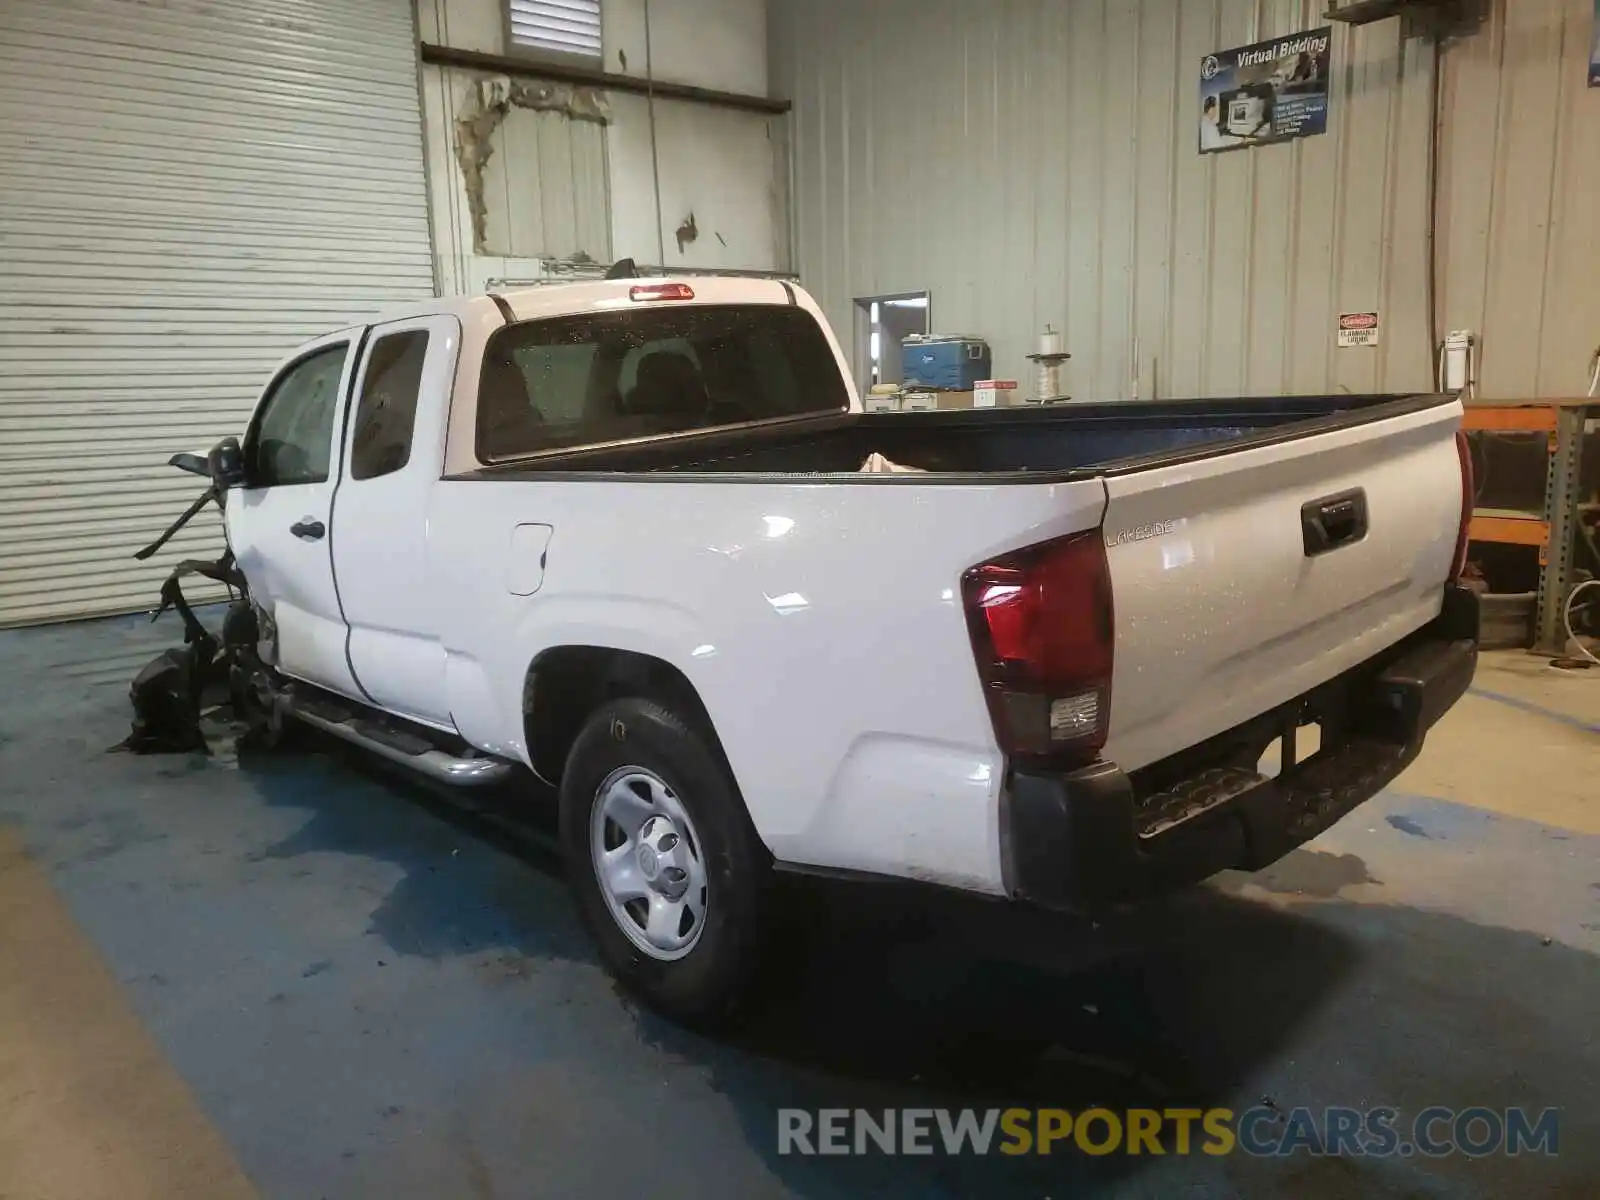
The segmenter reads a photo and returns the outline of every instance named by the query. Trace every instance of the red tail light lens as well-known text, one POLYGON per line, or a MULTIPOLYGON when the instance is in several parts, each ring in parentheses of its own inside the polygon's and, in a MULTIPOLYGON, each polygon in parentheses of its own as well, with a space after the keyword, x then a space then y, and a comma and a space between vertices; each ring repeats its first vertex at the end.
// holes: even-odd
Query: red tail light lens
POLYGON ((963 598, 978 667, 1000 747, 1009 754, 1076 762, 1090 762, 1104 745, 1108 729, 1114 641, 1114 617, 1109 566, 1099 530, 1047 542, 970 569, 963 578, 963 598))
POLYGON ((1462 485, 1462 497, 1457 544, 1450 575, 1452 581, 1461 577, 1467 565, 1470 534, 1476 491, 1474 470, 1470 444, 1467 433, 1459 429, 1456 438, 1462 485))
POLYGON ((695 299, 695 293, 689 285, 680 283, 638 286, 630 288, 629 297, 634 302, 672 301, 686 301, 695 299))

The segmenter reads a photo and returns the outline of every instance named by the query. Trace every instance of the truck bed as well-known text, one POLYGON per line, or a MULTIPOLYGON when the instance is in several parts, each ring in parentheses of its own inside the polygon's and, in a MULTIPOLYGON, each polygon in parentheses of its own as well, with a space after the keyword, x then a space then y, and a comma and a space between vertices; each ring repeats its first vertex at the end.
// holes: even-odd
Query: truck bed
MULTIPOLYGON (((1441 395, 1344 395, 1107 403, 1040 407, 819 416, 546 453, 482 469, 474 476, 528 479, 550 474, 668 472, 675 475, 769 477, 857 473, 868 455, 879 452, 893 462, 960 481, 999 475, 1030 483, 1123 473, 1258 445, 1267 445, 1401 415, 1449 401, 1441 395)), ((907 479, 905 475, 863 476, 876 481, 907 479)))
MULTIPOLYGON (((1451 397, 1343 396, 886 414, 835 414, 531 456, 452 478, 537 485, 583 482, 569 493, 612 526, 645 518, 623 515, 617 495, 654 517, 664 504, 663 483, 694 483, 672 496, 670 527, 686 522, 698 546, 746 547, 753 512, 804 532, 783 539, 785 557, 817 548, 818 562, 775 570, 761 594, 812 596, 835 566, 836 538, 809 539, 810 530, 857 528, 855 557, 876 561, 910 531, 939 528, 940 562, 927 564, 928 541, 914 538, 916 571, 930 570, 903 604, 947 592, 962 572, 984 558, 1093 524, 1102 530, 1116 599, 1116 662, 1108 753, 1127 770, 1155 762, 1302 695, 1407 636, 1437 616, 1454 553, 1462 513, 1462 475, 1455 435, 1461 409, 1451 397), (861 473, 871 453, 926 473, 861 473)), ((560 487, 526 495, 528 516, 565 530, 560 487)))

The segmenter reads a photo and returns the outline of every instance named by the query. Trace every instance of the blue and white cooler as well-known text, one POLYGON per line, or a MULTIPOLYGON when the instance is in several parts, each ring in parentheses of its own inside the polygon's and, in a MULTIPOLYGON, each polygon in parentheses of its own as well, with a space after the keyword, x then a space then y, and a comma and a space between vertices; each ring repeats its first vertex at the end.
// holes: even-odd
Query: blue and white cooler
POLYGON ((902 370, 906 385, 949 391, 972 391, 976 382, 990 377, 992 362, 990 347, 982 338, 954 335, 912 335, 902 344, 902 370))

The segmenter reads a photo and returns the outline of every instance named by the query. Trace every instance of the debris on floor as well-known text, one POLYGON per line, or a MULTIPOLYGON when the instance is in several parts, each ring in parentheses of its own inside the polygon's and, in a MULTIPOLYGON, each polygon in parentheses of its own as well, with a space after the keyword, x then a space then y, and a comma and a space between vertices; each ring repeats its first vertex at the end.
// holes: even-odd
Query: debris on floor
POLYGON ((898 464, 893 462, 880 453, 874 452, 865 461, 860 469, 860 473, 924 473, 922 469, 898 464))

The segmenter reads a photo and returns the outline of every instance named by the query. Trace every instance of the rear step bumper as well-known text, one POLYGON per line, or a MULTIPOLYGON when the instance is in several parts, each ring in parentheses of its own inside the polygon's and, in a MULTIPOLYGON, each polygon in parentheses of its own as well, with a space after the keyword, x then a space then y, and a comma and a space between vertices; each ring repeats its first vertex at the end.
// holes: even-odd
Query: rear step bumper
POLYGON ((1336 742, 1273 779, 1235 768, 1209 768, 1139 804, 1132 779, 1108 761, 1066 774, 1014 769, 1002 810, 1002 841, 1008 889, 1015 897, 1055 908, 1091 909, 1179 888, 1228 869, 1259 870, 1323 831, 1384 788, 1417 757, 1428 729, 1466 693, 1475 672, 1478 643, 1478 603, 1471 590, 1450 586, 1439 618, 1403 643, 1350 672, 1343 682, 1348 731, 1336 742))

